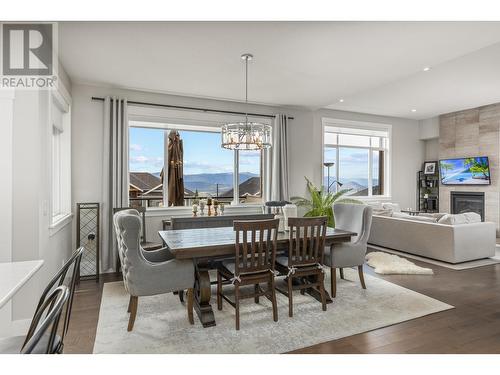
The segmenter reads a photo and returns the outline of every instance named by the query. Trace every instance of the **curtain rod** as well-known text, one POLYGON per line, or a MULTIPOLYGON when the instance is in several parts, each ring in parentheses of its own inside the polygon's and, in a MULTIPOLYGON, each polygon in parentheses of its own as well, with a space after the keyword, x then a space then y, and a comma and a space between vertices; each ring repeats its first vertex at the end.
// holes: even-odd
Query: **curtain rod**
MULTIPOLYGON (((220 110, 203 108, 182 106, 163 104, 143 102, 131 101, 127 101, 128 104, 137 105, 158 107, 178 109, 185 110, 197 111, 213 113, 220 113, 238 115, 246 115, 256 117, 270 118, 275 118, 275 116, 271 115, 252 113, 247 113, 235 111, 220 110)), ((97 101, 104 101, 105 99, 101 97, 93 97, 90 99, 97 101)), ((289 120, 293 120, 295 117, 287 117, 289 120)))

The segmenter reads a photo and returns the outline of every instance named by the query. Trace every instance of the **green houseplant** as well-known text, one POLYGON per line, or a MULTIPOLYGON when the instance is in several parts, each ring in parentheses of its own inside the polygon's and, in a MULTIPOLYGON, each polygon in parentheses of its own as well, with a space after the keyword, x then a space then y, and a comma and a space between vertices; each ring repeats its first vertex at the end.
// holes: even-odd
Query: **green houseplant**
POLYGON ((362 204, 362 202, 355 199, 342 197, 352 189, 343 189, 335 193, 331 192, 326 192, 323 186, 320 188, 316 187, 306 176, 307 188, 311 198, 309 199, 302 197, 290 197, 291 201, 299 207, 304 207, 309 210, 305 213, 304 217, 327 216, 328 218, 328 227, 335 227, 335 221, 333 213, 333 204, 336 202, 347 203, 362 204))

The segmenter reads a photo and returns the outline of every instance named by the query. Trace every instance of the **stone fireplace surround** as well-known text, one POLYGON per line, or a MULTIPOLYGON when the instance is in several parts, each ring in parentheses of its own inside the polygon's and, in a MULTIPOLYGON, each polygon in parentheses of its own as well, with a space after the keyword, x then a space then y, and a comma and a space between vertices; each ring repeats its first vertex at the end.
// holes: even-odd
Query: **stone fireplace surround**
POLYGON ((451 192, 477 192, 484 193, 484 219, 495 223, 498 236, 500 225, 500 175, 499 163, 500 157, 500 103, 442 115, 439 119, 439 159, 455 158, 479 156, 488 156, 490 165, 491 185, 485 186, 440 186, 440 211, 451 213, 451 192))

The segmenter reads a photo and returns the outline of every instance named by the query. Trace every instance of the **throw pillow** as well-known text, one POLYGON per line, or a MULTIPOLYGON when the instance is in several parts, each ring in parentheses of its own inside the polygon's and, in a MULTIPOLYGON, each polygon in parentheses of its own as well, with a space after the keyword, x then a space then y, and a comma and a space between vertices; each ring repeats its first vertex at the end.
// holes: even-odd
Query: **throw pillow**
POLYGON ((383 203, 382 206, 383 209, 388 209, 393 211, 391 212, 401 212, 401 209, 398 203, 383 203))
POLYGON ((481 217, 479 214, 472 212, 466 212, 468 213, 458 214, 445 214, 442 218, 438 220, 438 223, 443 224, 452 225, 465 224, 481 222, 481 217))
POLYGON ((474 212, 469 212, 462 214, 465 216, 467 223, 472 223, 481 222, 481 216, 478 214, 474 212))

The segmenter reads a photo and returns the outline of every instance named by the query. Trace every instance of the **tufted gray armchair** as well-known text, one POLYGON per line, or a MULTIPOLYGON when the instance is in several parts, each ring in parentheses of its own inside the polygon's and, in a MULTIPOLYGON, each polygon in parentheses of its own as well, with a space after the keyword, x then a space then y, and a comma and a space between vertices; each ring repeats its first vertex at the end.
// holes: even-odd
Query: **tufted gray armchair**
POLYGON ((334 245, 329 249, 325 249, 324 258, 324 263, 330 267, 331 277, 331 291, 332 297, 336 297, 336 269, 340 268, 340 276, 343 280, 343 267, 353 267, 357 266, 362 288, 366 289, 363 273, 363 266, 367 249, 367 244, 370 233, 372 218, 372 207, 362 204, 340 203, 336 203, 333 207, 336 228, 354 232, 358 234, 352 238, 350 242, 334 245))
POLYGON ((188 289, 188 316, 190 323, 194 325, 193 312, 194 266, 191 260, 176 260, 167 248, 150 251, 144 251, 140 244, 142 223, 139 211, 132 209, 116 212, 113 218, 118 246, 118 251, 121 264, 124 283, 126 289, 130 295, 128 311, 130 315, 128 327, 128 332, 133 329, 136 316, 139 296, 148 296, 188 289))

